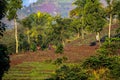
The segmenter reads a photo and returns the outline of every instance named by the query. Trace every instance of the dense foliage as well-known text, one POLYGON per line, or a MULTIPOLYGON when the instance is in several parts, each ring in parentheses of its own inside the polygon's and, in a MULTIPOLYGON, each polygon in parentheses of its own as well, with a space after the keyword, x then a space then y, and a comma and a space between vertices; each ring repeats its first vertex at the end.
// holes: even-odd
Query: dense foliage
MULTIPOLYGON (((55 66, 56 65, 60 67, 55 71, 55 75, 52 76, 51 80, 119 80, 120 78, 120 66, 119 68, 120 62, 120 30, 119 26, 120 22, 120 1, 118 0, 105 0, 106 4, 106 6, 102 5, 100 1, 101 0, 75 0, 73 4, 77 7, 70 11, 70 17, 68 18, 64 18, 59 15, 53 16, 48 13, 38 11, 37 13, 33 13, 23 19, 19 20, 17 16, 18 16, 17 11, 22 8, 22 0, 3 0, 1 1, 0 2, 0 37, 0 48, 0 68, 2 72, 0 75, 2 75, 9 67, 9 58, 7 54, 30 51, 43 50, 53 50, 53 48, 56 53, 64 54, 64 48, 69 41, 75 40, 79 38, 81 42, 80 43, 85 40, 85 36, 91 34, 91 33, 96 35, 96 39, 95 43, 99 42, 99 49, 95 52, 97 52, 97 54, 88 58, 84 61, 77 65, 72 66, 68 64, 64 65, 62 64, 67 61, 67 57, 59 58, 57 58, 54 62, 55 66), (14 29, 10 29, 8 30, 4 33, 6 25, 5 24, 1 22, 1 19, 5 16, 10 20, 14 20, 14 29), (108 30, 106 29, 108 32, 108 38, 107 38, 102 41, 100 37, 101 33, 106 27, 104 26, 109 26, 108 30), (118 29, 115 31, 118 33, 111 33, 112 26, 113 24, 117 25, 118 29), (1 40, 1 36, 3 36, 2 38, 1 40), (103 42, 102 44, 100 43, 103 42)), ((90 36, 86 38, 92 38, 93 35, 90 35, 90 36)), ((38 0, 38 2, 43 2, 43 0, 38 0)), ((103 32, 102 37, 106 36, 103 32)))
MULTIPOLYGON (((98 54, 96 56, 92 56, 89 58, 88 58, 80 64, 78 65, 71 66, 65 65, 61 66, 60 68, 56 70, 55 75, 50 79, 53 80, 79 80, 77 79, 82 80, 109 80, 113 79, 111 80, 116 80, 120 79, 120 66, 119 68, 120 62, 120 57, 117 55, 120 55, 118 51, 120 48, 119 43, 120 45, 120 39, 118 38, 112 38, 110 43, 109 40, 106 40, 105 44, 104 42, 103 44, 100 48, 99 50, 98 48, 98 54), (114 46, 118 46, 118 47, 113 48, 113 44, 114 42, 114 46), (103 47, 107 44, 109 47, 109 49, 108 48, 108 47, 103 47), (119 54, 115 55, 117 54, 113 52, 117 52, 119 54), (112 48, 112 52, 111 50, 112 48), (108 50, 108 51, 105 51, 107 50, 108 50), (109 51, 109 55, 108 52, 109 51), (104 51, 106 52, 103 52, 104 51)), ((62 59, 60 59, 62 58, 58 59, 59 63, 62 64, 62 59)))
MULTIPOLYGON (((86 70, 82 69, 81 67, 77 65, 71 66, 64 65, 62 66, 57 70, 56 70, 55 74, 56 73, 53 78, 50 78, 50 80, 87 80, 89 75, 87 74, 86 70)), ((48 78, 48 80, 49 80, 49 79, 48 78)))
POLYGON ((8 71, 9 67, 10 69, 10 63, 9 65, 10 61, 8 54, 6 45, 2 44, 0 44, 0 80, 2 80, 2 75, 3 77, 4 72, 8 71))
POLYGON ((1 19, 5 16, 6 12, 6 7, 7 3, 6 0, 1 0, 0 3, 0 37, 3 36, 3 32, 5 31, 5 25, 2 21, 1 23, 1 19))

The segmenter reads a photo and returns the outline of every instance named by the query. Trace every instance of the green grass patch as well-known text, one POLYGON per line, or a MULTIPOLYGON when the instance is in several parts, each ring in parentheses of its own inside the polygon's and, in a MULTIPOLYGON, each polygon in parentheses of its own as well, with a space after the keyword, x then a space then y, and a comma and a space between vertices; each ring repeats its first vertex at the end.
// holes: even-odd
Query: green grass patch
POLYGON ((43 62, 45 63, 41 62, 43 63, 39 62, 25 62, 21 64, 20 64, 10 68, 10 69, 7 74, 5 73, 4 77, 3 75, 3 80, 8 79, 9 77, 10 80, 15 79, 13 80, 18 80, 20 77, 20 79, 22 78, 25 79, 23 78, 29 79, 27 78, 32 79, 37 80, 35 79, 39 80, 37 78, 43 79, 43 80, 49 77, 54 74, 55 70, 57 69, 56 65, 54 65, 51 63, 47 63, 43 62))

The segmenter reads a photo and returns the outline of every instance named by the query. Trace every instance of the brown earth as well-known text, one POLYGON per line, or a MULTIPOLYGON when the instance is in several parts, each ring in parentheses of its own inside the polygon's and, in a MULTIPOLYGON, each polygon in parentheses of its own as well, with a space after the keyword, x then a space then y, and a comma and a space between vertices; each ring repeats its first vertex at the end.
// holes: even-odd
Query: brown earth
POLYGON ((54 60, 59 57, 63 57, 64 56, 68 58, 68 62, 78 62, 82 61, 86 58, 90 56, 95 55, 95 52, 98 47, 99 46, 93 46, 84 45, 80 46, 69 46, 65 47, 64 52, 63 54, 56 54, 53 49, 51 50, 47 50, 43 51, 39 50, 35 52, 27 52, 18 54, 10 55, 11 64, 10 62, 11 66, 12 66, 25 62, 31 62, 38 61, 38 62, 50 60, 54 60))

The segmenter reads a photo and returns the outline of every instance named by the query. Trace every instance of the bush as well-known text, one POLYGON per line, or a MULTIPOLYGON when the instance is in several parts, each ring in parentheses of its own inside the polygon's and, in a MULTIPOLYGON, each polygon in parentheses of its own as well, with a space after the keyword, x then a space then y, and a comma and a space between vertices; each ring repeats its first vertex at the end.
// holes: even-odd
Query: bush
POLYGON ((113 57, 113 59, 114 61, 110 63, 113 63, 109 66, 108 67, 110 70, 110 78, 112 78, 116 80, 120 80, 120 57, 113 57))
POLYGON ((58 65, 60 65, 67 61, 68 59, 68 58, 64 56, 61 58, 57 58, 54 62, 53 64, 58 65))
POLYGON ((55 75, 50 79, 53 80, 87 80, 88 79, 88 75, 87 75, 86 71, 79 66, 78 65, 72 66, 62 65, 64 66, 60 67, 57 71, 56 69, 55 75))
POLYGON ((64 50, 63 49, 63 45, 62 44, 58 44, 55 52, 57 53, 61 53, 62 54, 64 50))
POLYGON ((30 48, 32 51, 36 51, 37 50, 37 46, 35 42, 32 42, 30 46, 30 48))
POLYGON ((93 74, 91 76, 92 79, 97 80, 95 79, 100 80, 107 80, 105 79, 110 80, 119 80, 120 78, 120 66, 119 68, 120 63, 120 59, 118 55, 118 51, 120 48, 120 39, 118 38, 111 38, 110 40, 106 40, 104 44, 103 42, 103 44, 98 51, 98 52, 97 56, 93 56, 87 59, 83 62, 82 66, 90 72, 89 74, 93 74))
POLYGON ((57 65, 61 65, 63 63, 63 59, 61 58, 57 58, 54 62, 53 64, 57 65))
POLYGON ((12 43, 7 44, 8 54, 12 54, 15 53, 16 49, 15 51, 16 47, 15 49, 15 42, 10 42, 12 43))
POLYGON ((1 78, 6 70, 7 72, 10 66, 9 62, 10 63, 9 57, 7 51, 8 53, 7 48, 7 46, 3 44, 0 44, 0 80, 1 80, 1 78))
POLYGON ((111 38, 110 40, 108 39, 105 41, 97 52, 99 53, 107 56, 108 55, 118 55, 118 49, 120 49, 120 38, 111 38))
POLYGON ((41 49, 44 50, 46 49, 48 44, 46 43, 42 43, 41 45, 41 49))
POLYGON ((99 55, 97 56, 93 56, 87 59, 83 62, 83 67, 87 69, 92 69, 96 70, 102 68, 108 68, 111 64, 112 66, 112 64, 114 61, 115 60, 111 58, 103 55, 99 55))

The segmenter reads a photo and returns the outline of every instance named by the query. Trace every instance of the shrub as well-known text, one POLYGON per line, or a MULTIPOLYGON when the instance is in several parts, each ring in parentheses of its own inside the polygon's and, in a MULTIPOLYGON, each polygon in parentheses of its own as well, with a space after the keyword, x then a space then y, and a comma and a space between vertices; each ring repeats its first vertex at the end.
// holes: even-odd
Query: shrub
POLYGON ((9 57, 7 51, 8 53, 7 48, 7 46, 3 44, 0 44, 0 80, 3 75, 6 70, 7 72, 10 66, 9 62, 10 63, 9 57))
POLYGON ((113 61, 110 63, 113 63, 109 66, 108 67, 110 70, 110 78, 112 78, 116 80, 120 80, 120 57, 113 57, 113 61))
POLYGON ((111 64, 112 66, 112 64, 114 61, 115 60, 110 57, 108 57, 104 55, 99 55, 97 56, 93 56, 87 59, 83 62, 83 67, 87 69, 89 68, 92 69, 96 70, 102 68, 108 68, 111 64))
POLYGON ((58 65, 60 65, 67 61, 68 59, 68 58, 64 56, 61 58, 57 58, 53 63, 53 64, 58 65))
POLYGON ((32 44, 31 42, 30 48, 32 51, 36 51, 37 49, 36 43, 34 41, 32 44))
POLYGON ((55 52, 57 53, 61 53, 62 54, 64 50, 63 49, 63 45, 62 44, 58 44, 55 52))
POLYGON ((57 65, 61 65, 63 63, 63 59, 61 58, 57 58, 54 62, 53 64, 57 65))
POLYGON ((120 66, 119 68, 120 63, 120 59, 118 55, 117 56, 118 52, 119 48, 120 50, 120 39, 118 38, 111 38, 110 40, 106 40, 104 44, 103 42, 103 44, 98 51, 98 55, 97 56, 93 56, 87 59, 83 62, 82 66, 90 72, 89 75, 90 73, 90 79, 97 80, 107 80, 105 79, 110 80, 108 79, 112 80, 110 79, 115 80, 119 80, 120 78, 120 66))
POLYGON ((52 80, 87 80, 88 79, 88 75, 84 69, 83 69, 79 66, 78 65, 72 66, 63 65, 62 67, 61 67, 57 70, 56 71, 54 76, 52 76, 54 77, 50 79, 52 80))
POLYGON ((110 40, 108 39, 105 41, 97 52, 104 55, 118 55, 118 49, 120 49, 120 38, 111 38, 110 40))

